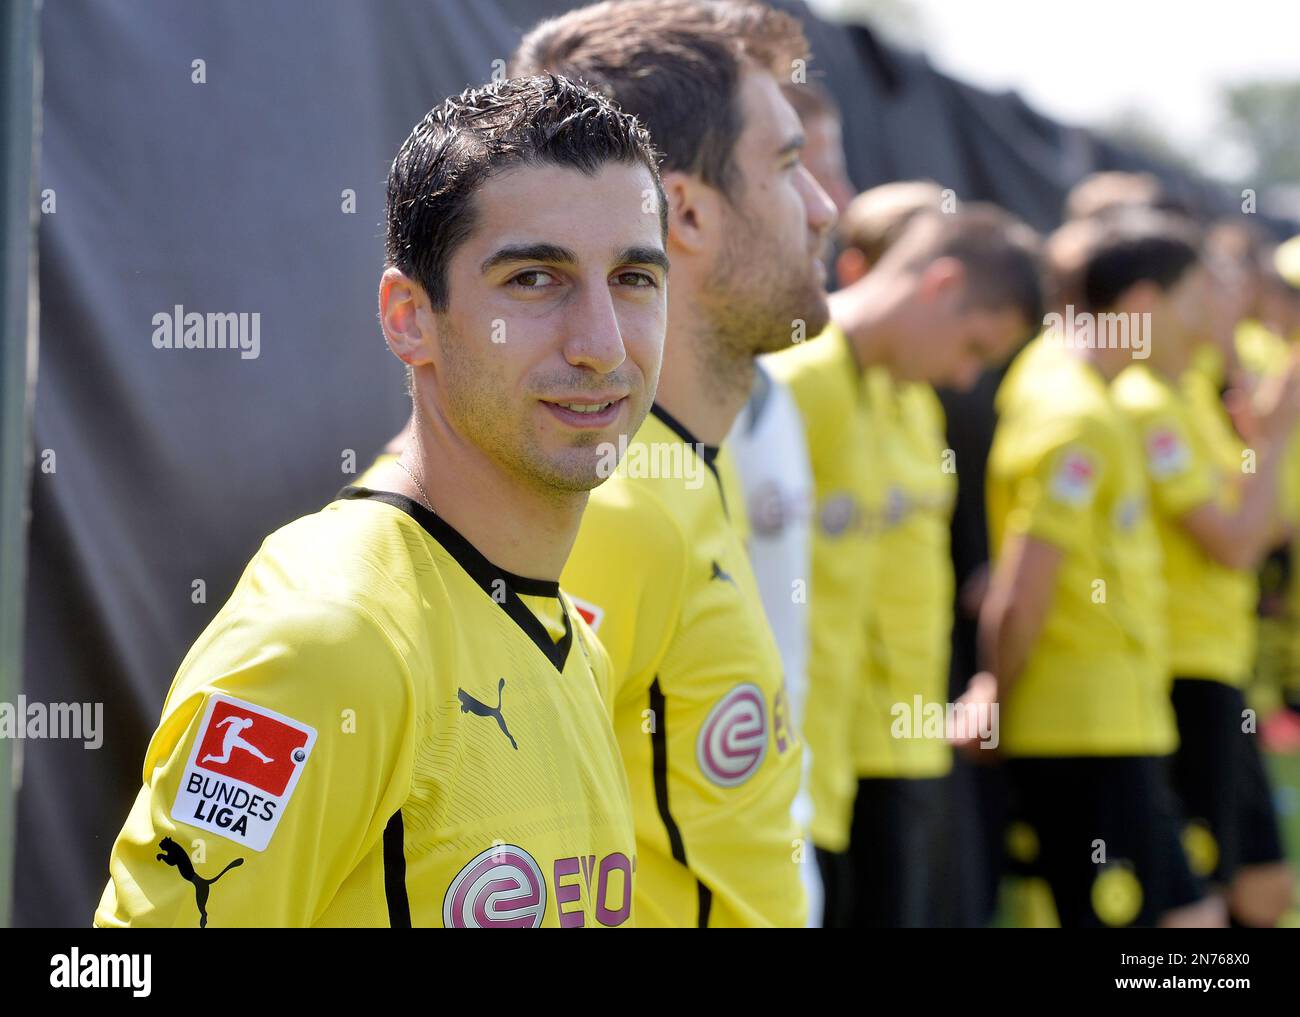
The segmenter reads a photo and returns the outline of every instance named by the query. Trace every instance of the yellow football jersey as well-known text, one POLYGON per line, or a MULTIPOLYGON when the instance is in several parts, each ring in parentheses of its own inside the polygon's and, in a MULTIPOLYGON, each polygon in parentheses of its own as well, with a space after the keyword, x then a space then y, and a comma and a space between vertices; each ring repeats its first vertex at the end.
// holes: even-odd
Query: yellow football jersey
MULTIPOLYGON (((1257 620, 1255 630, 1258 653, 1254 662, 1255 686, 1251 696, 1263 703, 1276 695, 1280 685, 1294 688, 1299 672, 1292 662, 1300 659, 1300 626, 1293 622, 1300 612, 1300 549, 1297 545, 1297 535, 1300 531, 1300 436, 1293 432, 1285 448, 1280 466, 1278 511, 1281 523, 1291 531, 1289 551, 1291 558, 1285 613, 1282 617, 1263 616, 1257 620)), ((1284 372, 1293 353, 1292 345, 1257 319, 1240 322, 1234 333, 1234 343, 1238 359, 1246 375, 1246 386, 1252 390, 1266 378, 1278 376, 1284 372)))
POLYGON ((747 546, 751 535, 750 524, 742 479, 728 448, 724 445, 719 448, 716 454, 715 463, 717 474, 726 506, 727 514, 733 528, 741 538, 742 544, 747 546))
POLYGON ((1234 346, 1241 368, 1257 381, 1267 376, 1281 373, 1290 355, 1289 346, 1285 339, 1274 332, 1258 320, 1248 319, 1239 323, 1234 332, 1234 346))
MULTIPOLYGON (((1252 393, 1267 378, 1278 376, 1285 372, 1292 355, 1292 349, 1285 339, 1254 319, 1241 322, 1235 331, 1234 342, 1238 360, 1245 377, 1245 385, 1252 393)), ((1294 432, 1286 445, 1279 483, 1279 512, 1282 521, 1293 528, 1300 526, 1300 440, 1294 432)), ((1292 575, 1300 574, 1293 568, 1292 575)))
POLYGON ((885 368, 873 367, 864 374, 865 396, 870 412, 874 490, 878 501, 869 508, 877 521, 870 599, 863 607, 866 613, 870 655, 859 696, 854 732, 854 761, 858 777, 937 777, 951 769, 951 750, 944 737, 923 737, 923 716, 947 702, 954 579, 950 554, 950 518, 956 494, 956 464, 946 459, 945 416, 932 386, 897 382, 885 368))
POLYGON ((1001 749, 1013 756, 1164 754, 1176 748, 1176 730, 1168 695, 1170 678, 1165 640, 1164 597, 1160 546, 1148 502, 1141 450, 1135 428, 1114 404, 1105 379, 1093 367, 1061 351, 1033 344, 1020 355, 1032 358, 1013 371, 1014 386, 999 396, 1000 415, 988 465, 987 497, 991 544, 995 557, 1009 535, 1024 534, 1058 547, 1064 553, 1049 614, 1022 672, 1000 707, 1001 749))
POLYGON ((808 676, 803 732, 812 756, 810 786, 814 813, 811 828, 815 843, 830 851, 846 851, 857 787, 853 756, 856 706, 867 662, 866 611, 872 567, 872 522, 870 505, 877 500, 871 449, 871 425, 860 371, 844 333, 832 324, 819 336, 764 359, 773 376, 788 386, 802 416, 814 482, 815 510, 812 531, 808 676))
POLYGON ((246 569, 233 594, 189 652, 176 675, 145 758, 142 787, 110 857, 110 878, 94 919, 98 926, 618 926, 632 923, 637 862, 631 802, 609 715, 609 657, 554 583, 519 577, 495 567, 443 519, 401 495, 348 487, 331 505, 270 535, 246 569), (557 643, 521 598, 554 601, 566 633, 557 643))
POLYGON ((717 450, 704 444, 657 406, 631 442, 614 476, 594 490, 562 581, 611 654, 615 679, 615 729, 629 777, 637 831, 637 921, 641 926, 805 926, 807 903, 800 878, 801 835, 790 810, 801 781, 801 746, 790 717, 779 656, 739 534, 728 519, 721 482, 715 470, 717 450))
POLYGON ((1142 363, 1124 370, 1112 386, 1117 403, 1139 427, 1158 531, 1162 545, 1166 586, 1170 665, 1175 676, 1216 679, 1236 686, 1244 684, 1253 654, 1253 615, 1258 588, 1252 573, 1222 566, 1203 551, 1180 521, 1187 512, 1212 502, 1231 512, 1239 495, 1243 452, 1211 381, 1203 372, 1191 369, 1177 387, 1142 363))

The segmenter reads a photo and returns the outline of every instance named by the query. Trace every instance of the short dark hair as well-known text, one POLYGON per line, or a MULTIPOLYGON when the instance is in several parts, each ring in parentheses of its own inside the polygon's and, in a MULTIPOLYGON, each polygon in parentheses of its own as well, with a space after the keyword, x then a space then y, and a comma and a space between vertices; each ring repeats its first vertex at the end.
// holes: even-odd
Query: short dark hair
POLYGON ((663 169, 692 173, 730 197, 736 194, 740 179, 733 161, 734 148, 743 126, 737 96, 740 79, 746 65, 768 70, 780 82, 788 79, 796 59, 808 59, 807 43, 797 19, 762 4, 745 0, 607 0, 540 23, 525 36, 510 63, 511 74, 559 73, 597 87, 645 125, 664 154, 663 169))
POLYGON ((1186 222, 1169 214, 1143 209, 1134 209, 1103 220, 1085 256, 1080 279, 1083 301, 1088 311, 1099 312, 1114 306, 1125 292, 1140 282, 1151 282, 1164 292, 1172 289, 1199 260, 1200 238, 1186 222))
POLYGON ((915 210, 898 237, 885 252, 881 261, 892 260, 918 268, 947 256, 960 261, 966 272, 966 306, 990 310, 1015 309, 1030 329, 1037 329, 1044 315, 1044 293, 1038 233, 1001 207, 989 203, 972 202, 963 204, 953 211, 915 210))
POLYGON ((492 175, 511 166, 549 164, 570 167, 592 176, 606 163, 641 164, 648 169, 658 196, 661 236, 667 238, 667 207, 657 168, 658 155, 645 128, 598 93, 559 76, 540 76, 510 79, 462 92, 429 111, 406 139, 392 164, 387 185, 386 242, 387 262, 424 287, 434 311, 446 310, 449 298, 446 272, 453 254, 472 232, 475 219, 474 195, 492 175))

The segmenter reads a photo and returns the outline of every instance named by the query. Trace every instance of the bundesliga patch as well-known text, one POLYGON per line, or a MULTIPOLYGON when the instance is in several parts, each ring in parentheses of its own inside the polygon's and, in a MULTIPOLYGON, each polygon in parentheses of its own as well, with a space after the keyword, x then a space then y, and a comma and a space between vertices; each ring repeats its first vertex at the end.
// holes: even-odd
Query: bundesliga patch
POLYGON ((1096 481, 1096 470, 1089 458, 1081 452, 1069 451, 1063 456, 1051 482, 1050 493, 1057 500, 1075 507, 1085 506, 1091 501, 1096 481))
POLYGON ((1190 455, 1186 445, 1173 430, 1166 428, 1155 428, 1147 434, 1147 450, 1150 472, 1154 478, 1161 479, 1175 475, 1186 469, 1189 464, 1190 455))
POLYGON ((211 696, 170 814, 174 820, 221 835, 259 853, 266 848, 300 777, 317 737, 315 729, 278 713, 223 695, 211 696))
POLYGON ((600 624, 603 619, 604 611, 599 606, 572 595, 568 594, 570 600, 578 612, 593 632, 598 631, 600 624))

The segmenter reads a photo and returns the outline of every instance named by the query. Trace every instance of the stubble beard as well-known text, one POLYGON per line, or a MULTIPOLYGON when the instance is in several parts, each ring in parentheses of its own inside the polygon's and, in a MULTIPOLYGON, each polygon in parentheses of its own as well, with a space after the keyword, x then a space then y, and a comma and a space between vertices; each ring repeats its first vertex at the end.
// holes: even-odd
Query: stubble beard
POLYGON ((825 292, 803 261, 798 271, 785 267, 779 253, 752 230, 742 216, 735 215, 726 232, 724 245, 704 290, 704 307, 711 339, 695 345, 700 366, 720 397, 748 394, 752 384, 755 357, 782 350, 801 340, 813 338, 825 328, 830 318, 825 292))
POLYGON ((445 415, 460 439, 472 445, 505 472, 542 495, 560 502, 597 487, 605 479, 598 475, 598 435, 581 433, 570 448, 548 455, 534 428, 520 411, 519 401, 510 399, 503 374, 469 354, 464 336, 447 321, 439 322, 438 334, 444 365, 442 388, 446 402, 445 415))

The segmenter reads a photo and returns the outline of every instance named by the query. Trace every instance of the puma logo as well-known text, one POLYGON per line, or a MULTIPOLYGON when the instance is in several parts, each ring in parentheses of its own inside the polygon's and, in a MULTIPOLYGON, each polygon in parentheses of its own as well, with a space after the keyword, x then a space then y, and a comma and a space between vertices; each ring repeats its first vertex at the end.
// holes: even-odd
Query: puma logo
POLYGON ((730 583, 735 587, 735 582, 731 575, 722 569, 718 562, 715 559, 712 563, 712 572, 710 578, 712 580, 719 580, 730 583))
POLYGON ((498 703, 496 707, 490 707, 480 702, 462 689, 458 689, 458 696, 461 706, 461 713, 471 713, 484 717, 494 717, 503 733, 509 740, 513 748, 517 751, 518 747, 514 738, 510 735, 501 711, 503 688, 505 684, 505 678, 500 678, 498 686, 498 703))
POLYGON ((238 858, 232 861, 213 878, 207 879, 197 874, 187 853, 172 838, 164 838, 158 843, 163 853, 156 855, 156 859, 177 868, 180 875, 195 886, 196 902, 200 915, 200 928, 206 927, 208 917, 206 908, 211 886, 230 870, 243 864, 244 858, 238 858))

